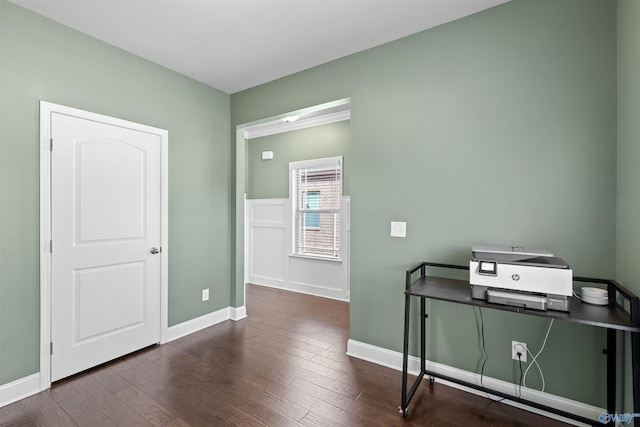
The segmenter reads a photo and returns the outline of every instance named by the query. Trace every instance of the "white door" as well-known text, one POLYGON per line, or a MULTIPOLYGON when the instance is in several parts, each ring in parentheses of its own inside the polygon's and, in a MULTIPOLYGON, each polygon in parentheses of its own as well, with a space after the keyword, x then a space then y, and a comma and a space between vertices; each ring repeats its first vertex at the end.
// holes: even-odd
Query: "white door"
POLYGON ((160 320, 161 144, 159 135, 97 120, 53 112, 51 118, 52 149, 51 154, 51 233, 52 237, 51 278, 51 381, 55 381, 160 341, 160 320))

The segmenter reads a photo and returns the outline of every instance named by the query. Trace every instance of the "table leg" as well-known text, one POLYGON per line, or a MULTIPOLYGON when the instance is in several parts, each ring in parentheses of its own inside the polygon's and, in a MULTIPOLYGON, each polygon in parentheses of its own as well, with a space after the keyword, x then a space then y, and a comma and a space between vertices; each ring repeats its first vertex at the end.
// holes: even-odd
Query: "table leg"
POLYGON ((421 373, 424 373, 426 369, 426 316, 426 305, 425 298, 420 298, 421 304, 421 346, 420 353, 421 373))
POLYGON ((407 393, 408 366, 409 346, 409 337, 410 315, 410 295, 406 294, 405 297, 405 309, 404 332, 403 357, 402 389, 401 410, 403 416, 407 417, 407 408, 408 404, 407 393))
POLYGON ((617 361, 616 357, 617 353, 617 331, 612 329, 607 329, 607 348, 606 352, 607 358, 607 409, 610 414, 616 413, 616 367, 617 361))
POLYGON ((631 339, 632 375, 633 401, 633 409, 636 414, 640 413, 640 333, 632 332, 631 335, 631 339))

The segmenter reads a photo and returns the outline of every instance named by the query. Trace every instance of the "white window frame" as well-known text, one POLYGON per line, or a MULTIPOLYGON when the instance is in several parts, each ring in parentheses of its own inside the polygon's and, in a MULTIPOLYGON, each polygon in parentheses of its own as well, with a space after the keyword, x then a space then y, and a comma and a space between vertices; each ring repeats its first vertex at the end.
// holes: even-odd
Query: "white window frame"
MULTIPOLYGON (((339 190, 335 195, 335 205, 338 207, 334 209, 323 209, 313 210, 314 213, 332 213, 341 218, 343 187, 343 159, 341 156, 333 157, 290 162, 289 165, 289 197, 291 204, 291 212, 292 216, 291 221, 292 226, 291 241, 291 249, 290 256, 315 259, 341 262, 341 255, 343 248, 343 243, 341 240, 341 226, 334 226, 334 250, 337 251, 336 256, 332 256, 310 253, 304 253, 296 252, 296 248, 297 234, 300 229, 296 226, 298 215, 305 210, 298 207, 298 197, 303 191, 298 192, 295 186, 294 171, 307 168, 339 168, 340 178, 339 190), (338 241, 336 249, 336 241, 338 241)), ((303 231, 308 227, 302 227, 303 231)))

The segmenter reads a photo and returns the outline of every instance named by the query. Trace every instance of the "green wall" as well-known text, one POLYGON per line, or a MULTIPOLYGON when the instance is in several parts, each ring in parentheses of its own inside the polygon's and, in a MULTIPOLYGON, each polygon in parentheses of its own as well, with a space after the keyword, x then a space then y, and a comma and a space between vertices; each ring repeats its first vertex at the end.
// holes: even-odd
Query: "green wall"
POLYGON ((640 270, 637 265, 640 258, 640 182, 640 168, 637 163, 640 158, 640 121, 638 117, 640 110, 640 51, 637 44, 640 39, 640 2, 633 0, 623 0, 619 2, 618 21, 618 220, 617 224, 618 238, 618 264, 618 279, 640 295, 640 270))
MULTIPOLYGON (((351 98, 351 339, 398 351, 402 348, 404 270, 423 260, 467 264, 471 245, 478 243, 498 243, 547 248, 566 260, 577 275, 613 277, 616 269, 616 3, 606 0, 515 0, 493 9, 230 96, 233 125, 243 124, 336 99, 351 98), (393 220, 407 221, 407 239, 389 238, 389 223, 393 220)), ((546 391, 583 402, 604 406, 604 331, 558 321, 551 332, 545 353, 540 358, 547 384, 546 391), (568 359, 566 349, 581 349, 568 359)), ((429 359, 479 373, 477 314, 468 307, 431 303, 429 359)), ((517 370, 510 353, 511 340, 526 341, 532 350, 539 349, 547 324, 540 319, 493 311, 484 311, 485 331, 489 358, 483 374, 517 383, 517 370)), ((530 374, 526 384, 536 386, 540 380, 530 374)))
POLYGON ((343 195, 349 195, 349 151, 350 125, 349 121, 343 121, 257 138, 249 140, 247 144, 247 162, 245 168, 247 183, 247 199, 284 198, 289 198, 289 162, 319 158, 343 156, 343 195), (273 151, 275 157, 271 160, 261 160, 262 151, 273 151))
MULTIPOLYGON (((635 293, 640 295, 640 270, 637 263, 640 258, 640 184, 640 169, 637 164, 640 157, 640 123, 638 116, 640 109, 640 51, 637 44, 640 39, 640 2, 633 0, 618 0, 618 139, 617 240, 617 279, 635 293)), ((623 377, 626 384, 626 400, 623 410, 631 413, 632 404, 629 380, 630 375, 623 377)), ((626 372, 630 372, 631 359, 627 348, 626 358, 627 366, 626 372)))
POLYGON ((39 100, 49 101, 166 129, 169 135, 169 324, 173 325, 230 306, 230 192, 229 179, 231 167, 229 95, 201 84, 27 11, 3 0, 0 1, 0 385, 39 371, 39 289, 39 100), (200 303, 201 288, 211 287, 211 301, 200 303))

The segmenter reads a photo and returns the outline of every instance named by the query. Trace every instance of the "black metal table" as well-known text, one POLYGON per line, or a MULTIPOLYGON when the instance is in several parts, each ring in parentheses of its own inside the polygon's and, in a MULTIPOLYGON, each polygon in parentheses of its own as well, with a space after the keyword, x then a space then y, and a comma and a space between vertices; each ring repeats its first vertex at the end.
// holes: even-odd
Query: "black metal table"
POLYGON ((618 283, 612 280, 581 277, 573 277, 574 282, 594 283, 606 286, 609 297, 609 304, 605 306, 587 304, 573 297, 568 312, 554 311, 546 311, 489 303, 483 300, 472 299, 469 281, 427 275, 427 267, 433 267, 457 270, 469 270, 468 266, 423 262, 406 272, 404 336, 401 411, 405 418, 408 413, 408 405, 425 375, 431 378, 439 378, 564 417, 591 425, 602 425, 599 421, 590 419, 479 385, 430 371, 426 369, 426 299, 438 300, 484 308, 501 310, 607 328, 607 347, 603 350, 607 357, 607 409, 609 413, 615 413, 616 393, 617 331, 631 332, 632 376, 633 404, 635 413, 640 413, 640 332, 640 302, 638 297, 618 283), (408 382, 408 373, 410 310, 411 297, 420 297, 420 371, 410 390, 407 390, 408 382), (419 277, 413 280, 414 275, 419 272, 419 277))

